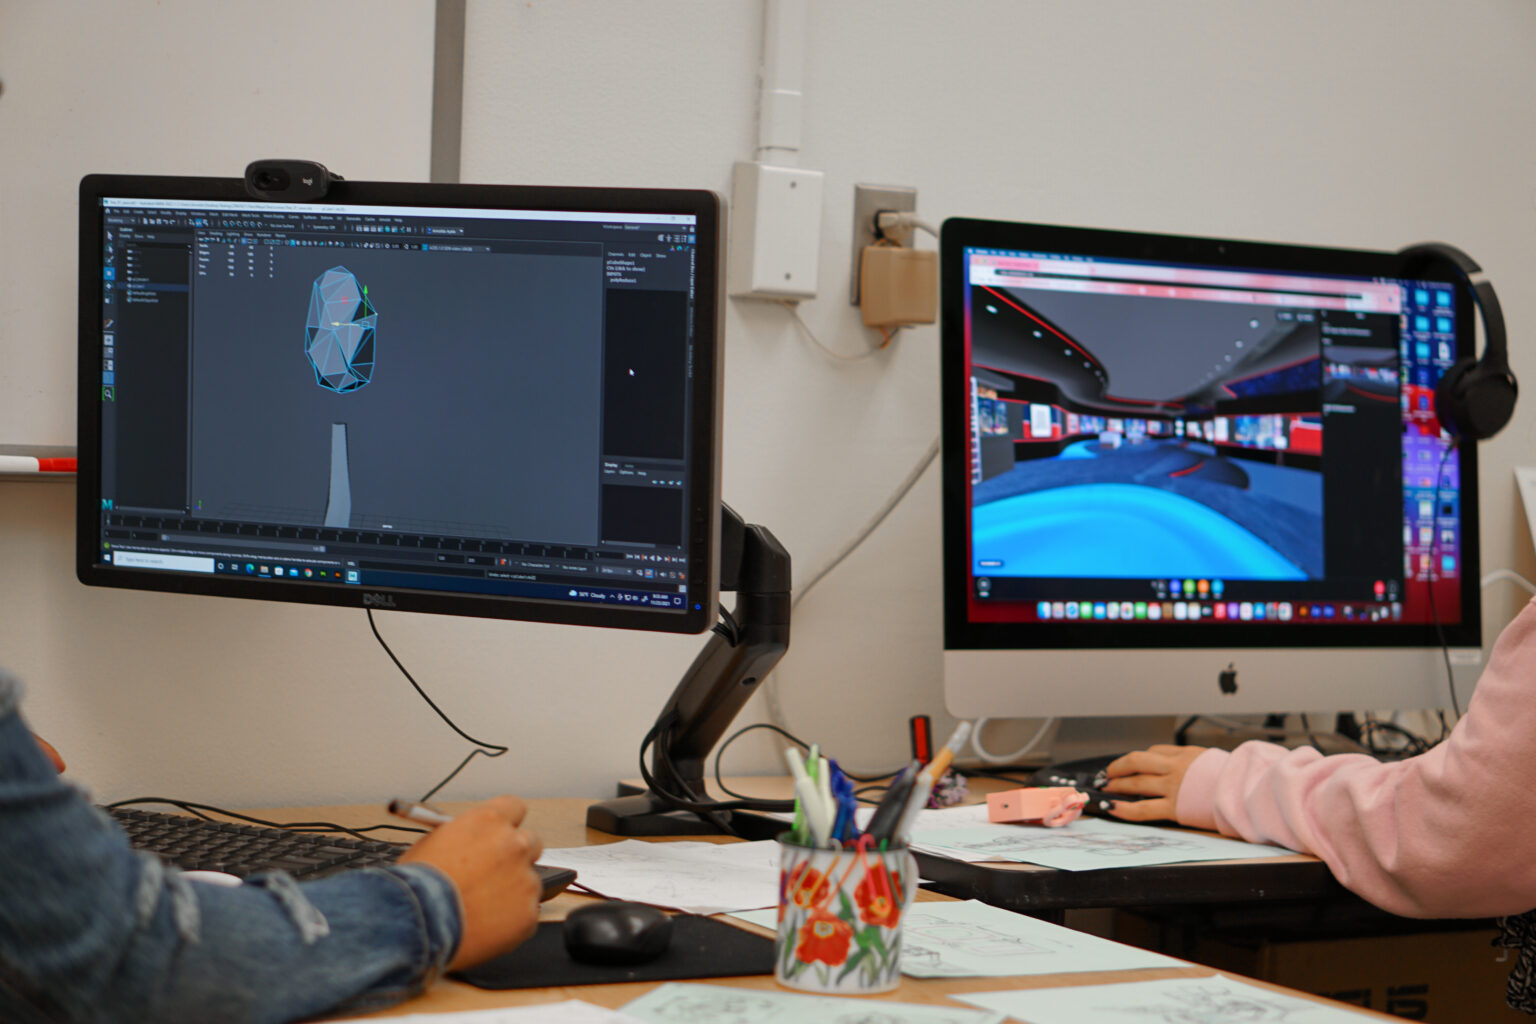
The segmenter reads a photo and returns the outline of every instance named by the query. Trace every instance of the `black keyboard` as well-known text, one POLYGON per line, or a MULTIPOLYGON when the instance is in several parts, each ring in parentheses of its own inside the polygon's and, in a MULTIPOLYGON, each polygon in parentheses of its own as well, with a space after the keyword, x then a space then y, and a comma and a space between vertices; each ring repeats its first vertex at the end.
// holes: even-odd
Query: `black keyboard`
POLYGON ((1068 786, 1084 790, 1096 790, 1101 788, 1106 780, 1103 773, 1109 764, 1122 754, 1108 754, 1049 765, 1036 770, 1031 781, 1038 786, 1068 786))
MULTIPOLYGON (((162 860, 183 869, 219 871, 242 878, 264 871, 282 870, 301 880, 319 879, 340 871, 393 863, 408 846, 390 842, 207 820, 189 816, 122 807, 104 809, 124 829, 133 848, 153 853, 162 860)), ((535 865, 542 884, 541 900, 548 900, 566 888, 577 877, 574 870, 543 865, 535 865)))
POLYGON ((393 863, 406 847, 400 844, 328 834, 308 833, 234 823, 209 821, 194 817, 129 808, 114 808, 107 811, 125 831, 133 848, 156 854, 160 859, 183 869, 220 871, 243 878, 263 871, 282 870, 300 879, 317 879, 342 870, 393 863))
POLYGON ((1104 770, 1122 754, 1116 753, 1054 764, 1036 770, 1031 780, 1035 786, 1065 786, 1074 788, 1087 794, 1089 799, 1084 809, 1085 813, 1101 817, 1114 817, 1110 812, 1110 806, 1117 801, 1134 802, 1149 798, 1136 794, 1106 793, 1102 788, 1107 781, 1104 770))

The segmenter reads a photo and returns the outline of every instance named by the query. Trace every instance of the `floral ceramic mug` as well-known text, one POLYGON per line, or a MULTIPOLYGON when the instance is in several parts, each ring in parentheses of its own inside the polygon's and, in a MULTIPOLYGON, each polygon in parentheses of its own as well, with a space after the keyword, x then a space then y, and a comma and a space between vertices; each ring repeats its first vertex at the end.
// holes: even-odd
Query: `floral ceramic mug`
POLYGON ((780 836, 780 871, 775 976, 781 985, 805 991, 846 995, 872 994, 893 990, 900 982, 901 921, 916 889, 917 866, 905 846, 881 850, 869 842, 840 849, 815 848, 793 842, 787 834, 780 836))

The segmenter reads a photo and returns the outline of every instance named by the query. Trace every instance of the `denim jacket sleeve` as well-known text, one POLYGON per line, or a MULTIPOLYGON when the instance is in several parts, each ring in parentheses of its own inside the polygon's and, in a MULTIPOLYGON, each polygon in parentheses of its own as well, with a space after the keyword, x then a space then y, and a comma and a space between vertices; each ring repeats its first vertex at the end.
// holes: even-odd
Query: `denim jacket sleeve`
POLYGON ((268 875, 234 888, 197 883, 130 849, 120 831, 75 788, 60 779, 33 741, 18 712, 20 684, 0 671, 0 1020, 22 1024, 131 1021, 274 1022, 386 1005, 416 993, 440 974, 456 952, 462 925, 457 895, 447 877, 423 864, 351 872, 300 885, 284 874, 268 875))

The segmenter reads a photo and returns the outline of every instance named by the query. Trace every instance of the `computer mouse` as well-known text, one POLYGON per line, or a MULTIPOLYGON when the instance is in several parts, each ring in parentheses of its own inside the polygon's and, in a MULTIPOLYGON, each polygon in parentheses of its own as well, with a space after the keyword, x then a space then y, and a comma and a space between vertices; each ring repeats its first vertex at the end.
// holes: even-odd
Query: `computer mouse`
POLYGON ((644 963, 661 955, 668 947, 671 938, 672 924, 670 917, 656 907, 632 902, 606 901, 574 909, 565 920, 563 930, 564 944, 571 957, 580 962, 597 965, 630 965, 644 963))

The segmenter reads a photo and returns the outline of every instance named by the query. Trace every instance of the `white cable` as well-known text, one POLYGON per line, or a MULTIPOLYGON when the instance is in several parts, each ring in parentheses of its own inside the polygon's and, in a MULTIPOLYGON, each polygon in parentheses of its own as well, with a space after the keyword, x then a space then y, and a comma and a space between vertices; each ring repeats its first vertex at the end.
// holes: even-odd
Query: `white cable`
POLYGON ((849 543, 826 563, 803 585, 793 588, 791 608, 799 603, 810 590, 850 555, 880 526, 896 507, 908 494, 938 455, 940 442, 937 436, 931 443, 917 464, 882 506, 849 543))
POLYGON ((899 211, 879 211, 876 216, 876 232, 878 236, 900 243, 905 241, 913 229, 922 230, 937 240, 939 232, 928 223, 918 218, 914 213, 899 211))
POLYGON ((1497 569, 1489 572, 1480 578, 1480 587, 1484 589, 1501 580, 1507 580, 1516 584, 1536 596, 1536 584, 1519 574, 1509 569, 1497 569))
POLYGON ((995 754, 985 748, 981 738, 982 731, 991 718, 982 717, 975 720, 971 733, 971 746, 979 758, 986 763, 1008 765, 1013 764, 1031 752, 1058 722, 1056 717, 1046 718, 1038 730, 1023 746, 1007 754, 995 754))
POLYGON ((840 362, 856 362, 879 354, 884 351, 888 351, 890 346, 872 346, 862 353, 850 355, 839 353, 821 342, 801 317, 795 304, 785 300, 778 300, 790 313, 796 325, 803 335, 825 354, 829 357, 840 362))
MULTIPOLYGON (((938 455, 940 440, 936 437, 912 470, 875 514, 855 536, 805 583, 792 589, 791 610, 797 605, 812 588, 849 556, 881 525, 894 509, 909 493, 938 455)), ((793 734, 778 698, 778 682, 782 669, 777 667, 764 679, 760 688, 770 720, 774 725, 793 734)), ((874 774, 869 772, 856 772, 856 774, 874 774)))

